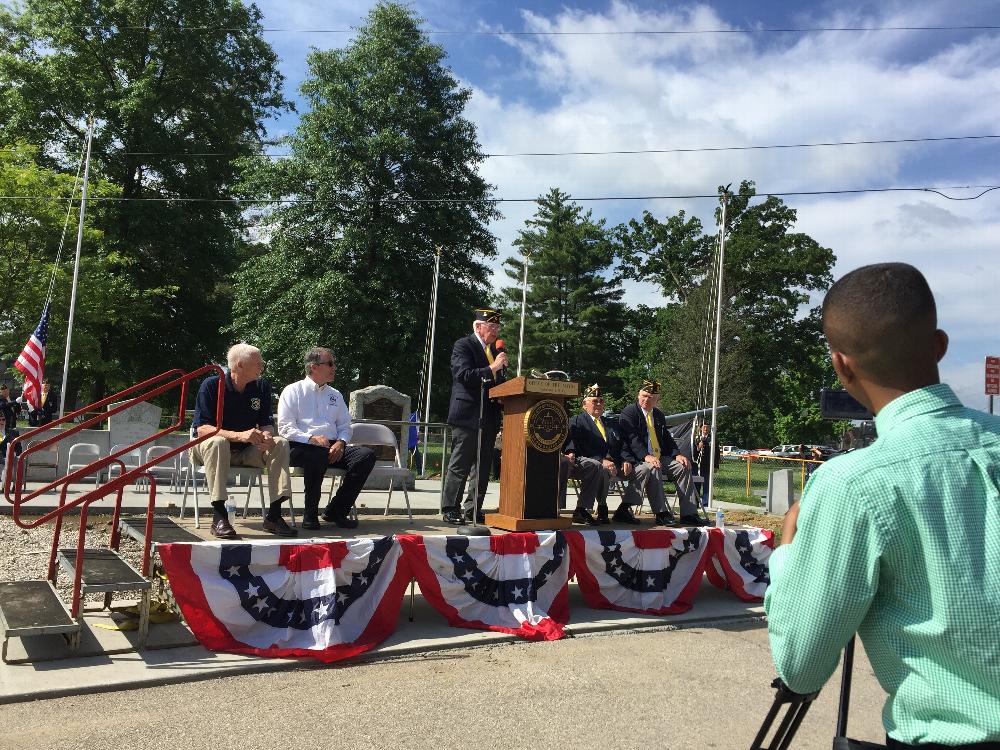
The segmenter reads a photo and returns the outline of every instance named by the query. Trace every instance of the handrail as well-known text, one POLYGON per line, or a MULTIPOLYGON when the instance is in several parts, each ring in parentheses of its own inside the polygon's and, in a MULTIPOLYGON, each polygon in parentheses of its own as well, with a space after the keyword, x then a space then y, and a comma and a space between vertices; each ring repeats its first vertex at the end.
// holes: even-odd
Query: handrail
MULTIPOLYGON (((165 461, 218 433, 219 427, 130 470, 126 471, 119 457, 174 431, 182 424, 179 420, 147 437, 128 445, 73 472, 54 480, 22 497, 27 456, 68 437, 93 424, 167 391, 180 386, 179 401, 182 406, 186 402, 187 382, 210 372, 219 375, 216 415, 216 425, 221 425, 225 383, 223 371, 216 365, 207 365, 187 374, 177 369, 168 371, 66 416, 51 424, 59 424, 72 420, 77 414, 105 405, 179 373, 177 377, 135 397, 111 410, 80 423, 48 439, 27 447, 17 459, 15 471, 8 472, 4 478, 4 496, 13 505, 12 518, 21 528, 34 528, 73 508, 90 504, 124 487, 148 472, 149 468, 165 461), (102 470, 112 463, 118 463, 122 469, 118 477, 46 513, 30 522, 21 519, 21 507, 38 496, 63 485, 63 497, 68 486, 81 478, 102 470), (14 486, 14 499, 10 498, 12 482, 14 486)), ((15 438, 8 454, 13 456, 13 443, 26 440, 51 426, 47 425, 15 438)))

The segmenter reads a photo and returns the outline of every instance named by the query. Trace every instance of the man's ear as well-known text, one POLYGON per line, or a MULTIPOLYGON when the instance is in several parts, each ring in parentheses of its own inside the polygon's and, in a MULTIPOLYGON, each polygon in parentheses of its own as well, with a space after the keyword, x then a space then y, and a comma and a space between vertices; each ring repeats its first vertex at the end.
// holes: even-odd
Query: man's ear
POLYGON ((946 332, 940 329, 936 329, 934 336, 935 346, 935 357, 937 362, 941 362, 947 351, 949 342, 949 338, 946 332))
POLYGON ((831 363, 841 383, 845 389, 856 379, 856 375, 847 356, 840 352, 835 350, 831 352, 831 363))

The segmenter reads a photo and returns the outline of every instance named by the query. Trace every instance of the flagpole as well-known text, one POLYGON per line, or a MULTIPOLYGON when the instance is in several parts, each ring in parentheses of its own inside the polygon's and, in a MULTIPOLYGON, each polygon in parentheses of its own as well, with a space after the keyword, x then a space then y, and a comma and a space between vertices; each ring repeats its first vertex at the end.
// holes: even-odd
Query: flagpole
MULTIPOLYGON (((426 392, 425 396, 423 422, 429 422, 431 394, 435 338, 436 332, 436 313, 438 293, 440 264, 442 248, 438 245, 436 251, 434 278, 432 286, 431 317, 431 326, 429 350, 426 392)), ((423 444, 421 462, 422 473, 426 475, 427 469, 426 465, 428 446, 428 427, 425 423, 423 434, 423 444)))
POLYGON ((524 334, 525 320, 526 300, 527 278, 529 259, 527 251, 524 252, 524 269, 522 287, 522 301, 520 321, 520 334, 518 348, 518 355, 517 376, 520 377, 522 368, 522 359, 524 347, 524 334))
POLYGON ((74 324, 77 289, 83 235, 85 211, 87 196, 90 158, 93 132, 93 119, 91 118, 88 123, 86 154, 85 158, 78 226, 78 230, 69 314, 62 380, 60 395, 59 418, 64 416, 67 391, 72 336, 74 324))
POLYGON ((709 449, 708 488, 707 498, 714 507, 714 482, 717 429, 718 395, 722 311, 724 279, 724 267, 725 235, 727 216, 727 207, 729 194, 727 186, 722 192, 721 223, 719 233, 719 252, 717 286, 717 300, 713 373, 713 383, 711 415, 711 428, 709 449))

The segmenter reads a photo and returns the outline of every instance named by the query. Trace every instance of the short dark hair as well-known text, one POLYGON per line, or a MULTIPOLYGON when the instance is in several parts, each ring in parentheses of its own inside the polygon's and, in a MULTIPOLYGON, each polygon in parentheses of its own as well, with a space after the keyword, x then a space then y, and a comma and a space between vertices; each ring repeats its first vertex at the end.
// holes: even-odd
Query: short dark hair
POLYGON ((916 267, 903 263, 881 263, 860 267, 842 277, 829 290, 824 300, 822 310, 823 328, 831 349, 852 356, 859 368, 881 382, 895 382, 921 366, 925 357, 933 351, 933 339, 937 326, 936 306, 933 295, 925 278, 916 267))

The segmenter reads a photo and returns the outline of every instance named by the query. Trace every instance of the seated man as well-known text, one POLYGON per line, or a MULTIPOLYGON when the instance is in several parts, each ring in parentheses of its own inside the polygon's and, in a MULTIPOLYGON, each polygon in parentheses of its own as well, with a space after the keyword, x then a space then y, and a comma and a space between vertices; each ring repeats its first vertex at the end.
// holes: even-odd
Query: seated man
MULTIPOLYGON (((213 509, 212 535, 224 539, 234 539, 238 537, 228 517, 226 507, 228 474, 231 466, 267 468, 270 504, 263 521, 264 531, 281 536, 294 536, 297 532, 288 526, 281 515, 281 503, 291 497, 291 483, 288 466, 289 447, 286 439, 275 437, 271 414, 271 386, 261 375, 265 367, 260 350, 242 342, 231 347, 227 354, 228 372, 226 376, 221 431, 191 448, 191 455, 196 464, 204 465, 206 481, 213 509)), ((196 400, 193 428, 198 437, 215 430, 219 376, 209 376, 201 385, 196 400)))
POLYGON ((622 457, 634 467, 625 495, 625 500, 612 517, 615 521, 639 524, 629 506, 641 506, 643 492, 647 494, 655 519, 654 525, 678 525, 668 507, 663 488, 663 477, 672 480, 677 486, 681 513, 679 524, 691 526, 702 526, 706 523, 697 516, 698 503, 691 479, 690 460, 681 453, 667 427, 664 414, 657 407, 659 399, 659 382, 645 380, 635 402, 624 408, 618 418, 623 444, 622 457))
POLYGON ((769 557, 770 584, 764 597, 772 655, 779 676, 791 690, 804 694, 820 689, 836 669, 842 650, 857 631, 879 682, 888 695, 882 714, 889 748, 1000 748, 1000 524, 1000 418, 963 406, 950 387, 940 382, 938 364, 947 350, 948 336, 937 327, 935 300, 920 271, 903 263, 884 263, 857 268, 834 283, 823 301, 822 320, 833 367, 845 389, 874 414, 879 437, 872 445, 821 464, 808 482, 802 500, 786 513, 780 547, 769 557))
POLYGON ((336 362, 330 349, 315 346, 304 354, 305 378, 285 387, 280 396, 278 410, 278 432, 290 441, 290 464, 303 468, 305 497, 302 527, 309 530, 320 529, 318 510, 324 476, 328 468, 343 469, 346 473, 337 492, 323 512, 323 520, 341 528, 354 529, 359 523, 349 517, 349 513, 375 464, 376 456, 369 447, 347 445, 352 435, 350 415, 342 393, 328 385, 335 379, 336 362))
POLYGON ((628 463, 622 465, 621 452, 621 439, 616 430, 604 421, 604 397, 599 386, 595 384, 586 389, 582 405, 584 411, 570 419, 568 436, 563 450, 564 454, 560 469, 560 496, 564 508, 567 478, 580 479, 581 485, 577 505, 573 515, 573 523, 592 525, 609 523, 607 497, 611 480, 617 476, 621 466, 625 477, 631 473, 632 466, 628 463), (591 513, 596 499, 598 514, 596 520, 591 513))

